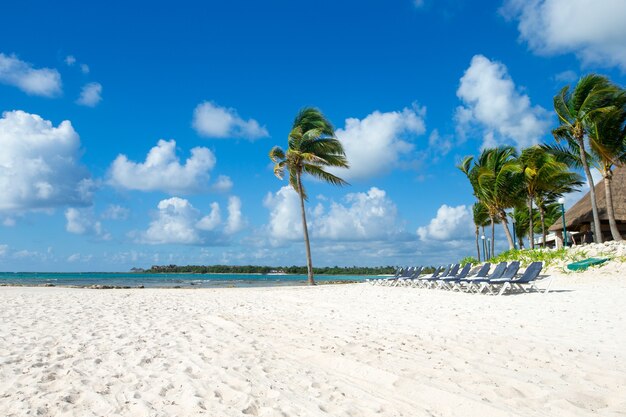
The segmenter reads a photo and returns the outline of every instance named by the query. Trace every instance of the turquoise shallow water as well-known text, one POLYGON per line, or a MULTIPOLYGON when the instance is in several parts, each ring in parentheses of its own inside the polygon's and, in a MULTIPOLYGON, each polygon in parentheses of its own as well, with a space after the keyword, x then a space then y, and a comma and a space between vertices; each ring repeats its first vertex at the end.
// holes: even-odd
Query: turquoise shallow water
MULTIPOLYGON (((277 286, 292 285, 306 285, 306 275, 264 275, 242 274, 152 274, 130 273, 12 273, 0 272, 0 285, 34 285, 75 286, 86 287, 94 285, 121 286, 155 288, 170 288, 174 287, 189 288, 224 287, 277 286)), ((350 280, 363 281, 368 277, 363 276, 333 275, 319 275, 315 277, 317 282, 350 280)))

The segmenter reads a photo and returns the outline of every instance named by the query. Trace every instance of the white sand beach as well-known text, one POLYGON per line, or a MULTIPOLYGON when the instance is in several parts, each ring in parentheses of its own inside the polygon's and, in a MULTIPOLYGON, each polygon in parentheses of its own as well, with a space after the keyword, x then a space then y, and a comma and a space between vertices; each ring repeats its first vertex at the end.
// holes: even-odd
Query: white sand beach
POLYGON ((315 287, 180 290, 172 289, 92 290, 87 289, 0 287, 0 416, 507 416, 626 416, 626 280, 622 271, 595 272, 557 277, 551 293, 494 297, 424 289, 377 287, 364 284, 334 285, 315 287))

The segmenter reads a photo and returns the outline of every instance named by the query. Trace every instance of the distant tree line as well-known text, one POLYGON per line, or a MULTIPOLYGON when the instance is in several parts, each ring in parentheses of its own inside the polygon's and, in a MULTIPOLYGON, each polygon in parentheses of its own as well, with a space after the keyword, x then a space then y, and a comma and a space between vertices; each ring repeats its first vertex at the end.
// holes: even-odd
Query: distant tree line
MULTIPOLYGON (((290 266, 280 267, 266 266, 244 265, 240 266, 224 265, 188 265, 184 266, 172 265, 154 265, 149 269, 142 272, 147 273, 195 273, 202 274, 221 273, 244 274, 264 274, 275 273, 298 274, 306 275, 308 271, 306 266, 290 266)), ((343 267, 336 266, 332 267, 318 267, 314 268, 314 274, 333 275, 370 275, 393 274, 397 268, 393 266, 367 267, 360 267, 356 266, 348 267, 343 267)))

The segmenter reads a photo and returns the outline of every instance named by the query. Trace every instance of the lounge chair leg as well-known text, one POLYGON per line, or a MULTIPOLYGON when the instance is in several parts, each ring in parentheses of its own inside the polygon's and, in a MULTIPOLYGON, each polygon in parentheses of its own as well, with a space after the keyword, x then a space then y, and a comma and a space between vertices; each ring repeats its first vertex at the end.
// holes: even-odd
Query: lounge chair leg
POLYGON ((509 282, 505 282, 500 290, 498 294, 499 296, 503 294, 507 289, 511 287, 511 284, 509 282))

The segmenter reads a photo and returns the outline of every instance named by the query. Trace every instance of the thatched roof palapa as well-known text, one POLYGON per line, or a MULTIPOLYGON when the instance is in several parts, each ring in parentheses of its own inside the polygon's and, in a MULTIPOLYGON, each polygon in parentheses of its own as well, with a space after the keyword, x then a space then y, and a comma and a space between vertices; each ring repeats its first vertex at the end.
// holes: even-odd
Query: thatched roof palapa
MULTIPOLYGON (((626 223, 626 165, 613 169, 613 178, 611 186, 613 205, 616 221, 626 223)), ((570 231, 578 231, 583 224, 589 224, 593 222, 593 218, 591 204, 590 192, 588 192, 565 213, 566 223, 566 229, 570 231)), ((595 191, 598 209, 599 218, 602 223, 608 222, 605 187, 604 179, 595 185, 595 191)), ((562 222, 557 222, 548 229, 554 231, 559 231, 563 229, 562 222)))

